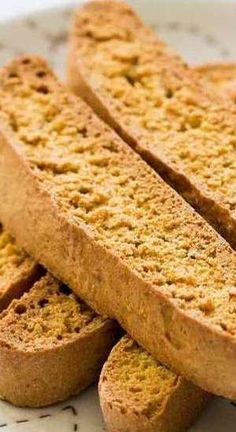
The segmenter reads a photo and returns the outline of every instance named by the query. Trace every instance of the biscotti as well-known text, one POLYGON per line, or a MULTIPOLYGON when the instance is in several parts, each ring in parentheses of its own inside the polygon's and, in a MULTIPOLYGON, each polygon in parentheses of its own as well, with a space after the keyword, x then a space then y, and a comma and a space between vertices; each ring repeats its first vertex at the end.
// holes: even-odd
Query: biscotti
POLYGON ((43 272, 42 268, 36 264, 34 260, 26 254, 23 250, 18 247, 12 237, 7 232, 3 230, 1 223, 0 224, 0 311, 7 307, 13 298, 20 297, 24 292, 30 288, 43 272))
POLYGON ((13 300, 8 309, 2 312, 0 316, 0 397, 18 406, 43 406, 58 402, 78 393, 97 379, 102 366, 119 335, 118 326, 114 321, 102 318, 75 296, 68 287, 60 283, 48 274, 41 279, 26 293, 19 300, 13 300))
POLYGON ((195 70, 203 76, 213 87, 213 91, 217 91, 222 96, 228 96, 235 104, 236 100, 236 63, 215 63, 217 64, 211 63, 213 64, 204 64, 195 68, 195 70))
POLYGON ((235 156, 236 110, 232 104, 215 95, 211 88, 204 84, 197 73, 191 69, 163 43, 157 38, 153 30, 146 27, 132 9, 122 1, 91 1, 77 10, 71 34, 68 73, 69 84, 74 91, 85 99, 99 115, 108 123, 160 174, 176 189, 236 248, 236 160, 235 156))
POLYGON ((18 406, 39 406, 51 404, 78 393, 97 379, 102 366, 111 348, 117 340, 120 333, 118 326, 115 322, 100 317, 75 296, 67 286, 61 284, 48 274, 42 278, 43 268, 35 263, 33 259, 19 248, 11 236, 0 226, 0 307, 2 312, 0 316, 0 397, 18 406), (8 309, 4 308, 10 303, 8 309))
POLYGON ((236 338, 235 301, 236 255, 226 242, 126 144, 107 126, 101 121, 83 101, 74 96, 59 84, 45 62, 35 57, 23 57, 13 62, 0 73, 0 98, 1 102, 0 121, 0 196, 5 198, 0 203, 0 218, 17 240, 35 259, 46 267, 99 313, 117 319, 123 328, 161 362, 169 365, 181 374, 213 393, 236 398, 236 338))
POLYGON ((184 379, 178 376, 155 360, 144 350, 128 337, 124 336, 113 349, 103 367, 99 383, 99 396, 105 422, 108 432, 183 432, 196 420, 209 399, 209 395, 184 379))

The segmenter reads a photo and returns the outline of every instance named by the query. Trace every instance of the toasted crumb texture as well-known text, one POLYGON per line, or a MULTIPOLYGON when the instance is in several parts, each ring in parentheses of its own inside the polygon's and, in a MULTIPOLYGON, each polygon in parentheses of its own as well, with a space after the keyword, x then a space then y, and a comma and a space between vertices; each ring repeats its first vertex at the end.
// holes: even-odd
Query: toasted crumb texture
POLYGON ((0 204, 0 215, 22 245, 55 274, 70 285, 72 289, 98 311, 117 319, 131 335, 158 357, 185 373, 187 377, 216 393, 234 394, 235 383, 230 378, 235 364, 234 355, 236 325, 235 308, 236 255, 226 242, 126 144, 108 127, 99 119, 85 103, 71 94, 59 84, 43 60, 33 57, 23 57, 9 64, 0 74, 0 87, 2 144, 7 166, 0 165, 0 189, 6 194, 7 207, 0 204), (226 361, 228 365, 227 385, 219 377, 226 361), (10 193, 5 179, 10 169, 12 182, 10 193), (13 213, 11 202, 14 196, 18 211, 13 213), (199 343, 192 344, 191 331, 196 341, 199 335, 199 343), (196 365, 190 360, 190 354, 197 357, 196 365), (222 363, 222 350, 229 357, 222 363), (212 368, 212 357, 218 359, 212 368), (204 369, 210 364, 210 371, 204 369), (225 350, 226 344, 231 349, 225 350), (203 349, 199 350, 200 342, 203 349))
POLYGON ((60 283, 51 276, 47 275, 34 285, 32 289, 18 300, 14 300, 6 311, 4 311, 0 317, 0 343, 9 348, 27 351, 31 351, 44 350, 61 346, 70 341, 73 341, 85 333, 93 331, 103 323, 104 319, 98 315, 81 300, 76 297, 67 286, 60 283))
POLYGON ((235 138, 236 128, 236 114, 235 107, 212 93, 210 87, 204 84, 197 73, 186 66, 183 61, 158 39, 152 30, 146 27, 128 5, 122 2, 105 0, 91 2, 79 9, 75 18, 71 39, 71 54, 69 72, 69 79, 72 89, 80 91, 84 84, 83 94, 97 112, 108 122, 159 172, 173 185, 201 212, 205 215, 230 242, 236 248, 236 142, 235 138))
POLYGON ((214 231, 183 202, 150 168, 97 119, 82 101, 76 100, 59 85, 50 71, 42 61, 35 59, 29 59, 26 65, 24 59, 14 63, 0 75, 0 98, 2 105, 0 116, 17 139, 17 145, 29 162, 32 169, 54 198, 61 212, 71 218, 77 224, 86 224, 94 239, 115 253, 144 279, 171 298, 177 306, 213 324, 220 330, 235 334, 236 330, 235 311, 235 297, 230 294, 235 285, 236 271, 236 257, 227 246, 222 244, 214 231))
POLYGON ((197 72, 201 74, 213 87, 214 91, 219 92, 221 96, 224 95, 228 96, 235 104, 236 102, 236 63, 215 63, 217 64, 211 63, 213 64, 204 64, 195 68, 197 72))
POLYGON ((17 246, 14 240, 3 228, 0 223, 0 310, 6 307, 13 298, 20 297, 23 292, 28 289, 39 276, 40 272, 39 266, 37 266, 33 259, 17 246))
POLYGON ((159 431, 164 432, 168 431, 173 432, 182 431, 189 426, 201 411, 205 404, 208 398, 208 394, 181 378, 161 364, 153 359, 144 349, 139 346, 128 336, 124 336, 121 340, 113 349, 108 359, 103 368, 99 384, 99 389, 100 401, 108 431, 113 431, 140 432, 144 431, 153 432, 159 431))
MULTIPOLYGON (((112 385, 116 387, 116 392, 113 388, 117 403, 122 405, 123 399, 128 407, 133 407, 138 413, 150 418, 163 408, 166 399, 176 386, 178 381, 178 376, 170 370, 154 360, 152 356, 139 346, 131 339, 126 335, 119 344, 115 347, 106 364, 106 377, 112 381, 112 385)), ((123 409, 127 409, 124 405, 123 409)))
POLYGON ((59 282, 49 273, 35 283, 33 287, 18 300, 13 300, 8 308, 0 314, 0 397, 18 406, 27 406, 34 407, 43 406, 58 402, 78 393, 97 379, 103 364, 119 336, 119 329, 116 323, 102 317, 98 315, 81 300, 75 296, 67 286, 59 282))

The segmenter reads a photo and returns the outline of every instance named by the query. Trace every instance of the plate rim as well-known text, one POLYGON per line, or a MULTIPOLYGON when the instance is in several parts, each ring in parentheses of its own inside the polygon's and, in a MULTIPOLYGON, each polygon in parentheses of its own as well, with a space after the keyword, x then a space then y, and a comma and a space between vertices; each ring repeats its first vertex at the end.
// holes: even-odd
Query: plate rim
MULTIPOLYGON (((31 18, 36 15, 42 15, 45 13, 49 13, 58 12, 62 10, 70 9, 78 7, 83 4, 87 3, 91 0, 71 0, 67 3, 61 4, 58 3, 54 5, 48 6, 43 6, 37 5, 34 10, 30 10, 29 13, 23 12, 16 12, 9 16, 2 19, 0 15, 0 25, 4 25, 11 24, 22 19, 31 18)), ((165 4, 168 2, 170 6, 176 4, 185 5, 189 5, 189 0, 155 0, 155 4, 157 2, 165 4)), ((223 5, 227 7, 229 5, 236 5, 236 0, 214 0, 214 7, 217 7, 219 5, 223 5)), ((195 3, 194 7, 197 3, 201 6, 206 6, 212 4, 212 0, 190 0, 195 3)), ((138 0, 142 3, 145 4, 146 0, 138 0)), ((128 4, 130 0, 126 0, 128 4)), ((131 5, 131 6, 135 7, 135 4, 131 5)), ((57 0, 58 2, 61 0, 57 0)))

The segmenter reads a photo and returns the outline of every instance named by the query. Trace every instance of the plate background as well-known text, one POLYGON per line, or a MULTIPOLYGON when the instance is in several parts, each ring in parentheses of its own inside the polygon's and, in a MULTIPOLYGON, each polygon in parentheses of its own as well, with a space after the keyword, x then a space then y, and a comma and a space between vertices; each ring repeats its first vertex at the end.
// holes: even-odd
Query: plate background
MULTIPOLYGON (((134 0, 129 2, 136 7, 145 19, 158 33, 165 40, 180 53, 191 64, 202 63, 208 61, 227 61, 236 59, 236 2, 232 0, 207 0, 134 0)), ((0 23, 0 65, 2 65, 13 56, 28 52, 40 54, 47 58, 50 63, 63 80, 65 66, 67 33, 73 8, 67 6, 39 12, 19 17, 0 23)), ((58 405, 44 409, 23 409, 15 408, 4 402, 0 402, 0 431, 23 432, 59 431, 102 432, 104 428, 97 398, 97 391, 94 386, 79 397, 58 405)), ((236 407, 228 401, 224 401, 218 398, 214 400, 196 425, 192 428, 190 432, 236 432, 236 407)))

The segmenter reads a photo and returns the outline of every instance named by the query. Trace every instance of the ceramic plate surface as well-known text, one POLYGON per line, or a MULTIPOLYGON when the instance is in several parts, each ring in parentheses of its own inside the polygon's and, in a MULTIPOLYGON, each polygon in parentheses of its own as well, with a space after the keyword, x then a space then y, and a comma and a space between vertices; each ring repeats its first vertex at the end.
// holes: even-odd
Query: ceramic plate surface
MULTIPOLYGON (((160 36, 181 54, 191 64, 197 64, 209 61, 223 61, 236 60, 236 1, 230 0, 205 0, 139 0, 131 2, 142 15, 146 22, 152 26, 160 36)), ((27 16, 22 16, 6 22, 0 22, 0 65, 4 64, 14 56, 28 52, 40 54, 46 58, 63 80, 67 47, 67 34, 70 23, 73 7, 46 10, 27 16)), ((43 409, 21 409, 15 408, 4 402, 0 402, 0 432, 46 432, 70 431, 89 432, 100 432, 105 431, 97 397, 97 391, 94 386, 80 396, 64 403, 43 409)), ((236 406, 231 402, 216 398, 209 406, 197 424, 189 432, 236 432, 236 406)))

